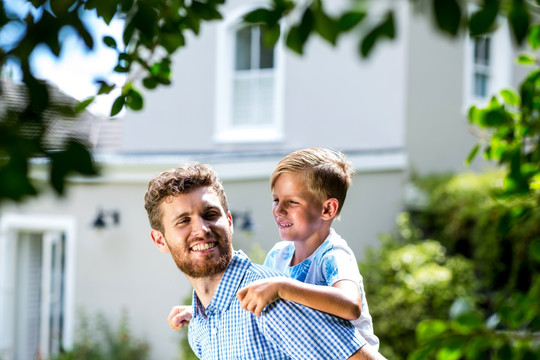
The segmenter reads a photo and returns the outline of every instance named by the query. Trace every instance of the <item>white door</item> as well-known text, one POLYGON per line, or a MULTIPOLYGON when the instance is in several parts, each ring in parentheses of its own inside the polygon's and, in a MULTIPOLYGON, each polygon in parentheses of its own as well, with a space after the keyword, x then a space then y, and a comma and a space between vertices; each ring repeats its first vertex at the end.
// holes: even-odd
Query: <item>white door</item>
POLYGON ((62 342, 65 265, 65 238, 61 232, 54 231, 36 232, 18 231, 16 238, 15 271, 14 278, 15 282, 14 301, 14 356, 14 360, 23 360, 46 359, 50 355, 58 353, 62 342))

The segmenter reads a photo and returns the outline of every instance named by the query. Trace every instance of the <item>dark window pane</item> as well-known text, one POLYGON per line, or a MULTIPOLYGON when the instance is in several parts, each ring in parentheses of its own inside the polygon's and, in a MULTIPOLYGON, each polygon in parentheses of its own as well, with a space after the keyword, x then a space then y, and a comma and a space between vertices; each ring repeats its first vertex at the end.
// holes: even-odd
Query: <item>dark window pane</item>
POLYGON ((260 68, 263 69, 273 68, 274 66, 274 48, 270 48, 264 43, 264 39, 266 32, 264 28, 260 28, 260 36, 259 40, 260 54, 260 68))
POLYGON ((235 61, 235 70, 246 70, 251 69, 251 39, 252 33, 250 27, 244 27, 246 28, 239 29, 236 33, 236 38, 235 61))

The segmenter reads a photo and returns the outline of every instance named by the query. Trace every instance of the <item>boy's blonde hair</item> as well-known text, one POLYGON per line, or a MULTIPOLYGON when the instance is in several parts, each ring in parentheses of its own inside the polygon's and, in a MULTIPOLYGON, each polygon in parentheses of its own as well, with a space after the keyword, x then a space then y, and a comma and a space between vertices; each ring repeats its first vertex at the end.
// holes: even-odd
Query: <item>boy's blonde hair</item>
POLYGON ((273 191, 275 183, 280 175, 286 173, 294 173, 299 175, 309 191, 316 199, 321 204, 328 199, 333 198, 337 199, 339 203, 338 208, 337 215, 339 215, 346 198, 347 191, 350 185, 354 171, 352 165, 346 158, 344 154, 336 150, 313 147, 296 151, 289 154, 279 161, 271 176, 270 186, 273 191))

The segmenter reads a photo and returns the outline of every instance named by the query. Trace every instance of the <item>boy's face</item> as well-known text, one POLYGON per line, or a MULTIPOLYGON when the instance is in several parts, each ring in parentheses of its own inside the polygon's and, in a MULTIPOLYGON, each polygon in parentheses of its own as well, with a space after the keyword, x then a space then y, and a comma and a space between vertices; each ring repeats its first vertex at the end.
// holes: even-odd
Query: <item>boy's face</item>
POLYGON ((283 173, 277 179, 272 190, 273 202, 273 214, 282 240, 295 241, 306 241, 316 237, 324 222, 322 218, 322 206, 309 191, 298 174, 292 173, 283 173))

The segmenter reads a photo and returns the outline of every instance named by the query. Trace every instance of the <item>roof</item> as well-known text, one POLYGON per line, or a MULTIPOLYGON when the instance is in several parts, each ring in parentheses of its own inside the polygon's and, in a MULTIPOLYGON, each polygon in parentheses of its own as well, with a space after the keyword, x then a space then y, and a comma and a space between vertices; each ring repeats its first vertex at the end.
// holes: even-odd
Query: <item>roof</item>
MULTIPOLYGON (((51 106, 42 113, 43 121, 48 124, 44 139, 44 145, 49 149, 60 148, 68 138, 75 138, 86 144, 91 149, 103 151, 115 151, 121 148, 123 120, 119 118, 115 119, 97 116, 86 110, 73 117, 65 109, 72 109, 80 102, 74 98, 64 93, 57 87, 47 82, 51 106)), ((19 112, 23 110, 28 100, 28 91, 25 85, 2 79, 0 83, 0 121, 3 121, 7 111, 15 111, 19 112)), ((23 129, 29 136, 34 132, 39 132, 43 129, 36 124, 30 124, 23 129)))

